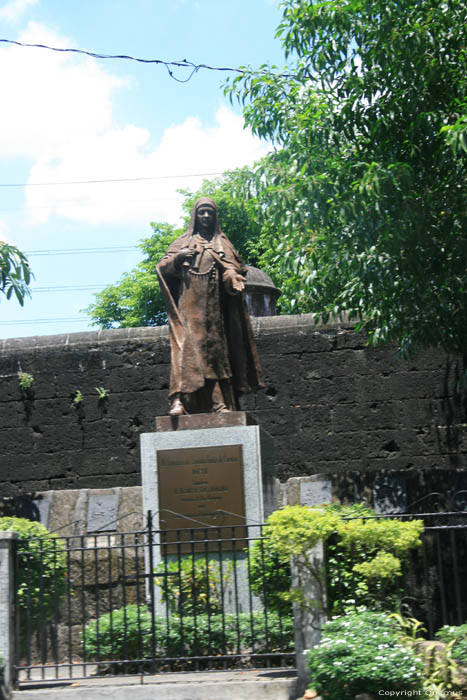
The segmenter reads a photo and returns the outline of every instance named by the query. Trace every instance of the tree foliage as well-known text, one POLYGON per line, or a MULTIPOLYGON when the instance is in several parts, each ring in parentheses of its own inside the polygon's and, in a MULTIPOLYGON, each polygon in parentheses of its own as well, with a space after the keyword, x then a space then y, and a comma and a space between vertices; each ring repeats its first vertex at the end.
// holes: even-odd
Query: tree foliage
POLYGON ((466 352, 465 329, 467 323, 466 220, 466 155, 467 147, 466 44, 467 6, 460 0, 283 0, 283 16, 278 32, 295 77, 272 77, 253 73, 240 76, 226 85, 226 92, 243 103, 246 123, 259 136, 273 140, 276 149, 255 172, 256 207, 262 216, 263 236, 268 238, 269 263, 291 277, 295 309, 325 314, 347 312, 362 320, 372 342, 396 341, 403 354, 432 344, 460 354, 466 352))
POLYGON ((0 292, 4 294, 8 300, 12 297, 13 293, 22 307, 26 296, 30 296, 30 292, 28 288, 32 275, 28 260, 24 254, 14 246, 8 244, 0 241, 0 292))

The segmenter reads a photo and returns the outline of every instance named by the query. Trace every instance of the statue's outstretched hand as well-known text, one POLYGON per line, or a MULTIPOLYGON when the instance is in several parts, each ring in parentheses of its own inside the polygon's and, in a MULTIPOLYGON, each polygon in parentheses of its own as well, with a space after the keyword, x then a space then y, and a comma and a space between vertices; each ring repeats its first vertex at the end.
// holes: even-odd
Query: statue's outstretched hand
POLYGON ((223 279, 225 290, 231 295, 235 295, 241 293, 245 288, 245 277, 241 275, 232 268, 224 269, 223 279))
POLYGON ((245 278, 240 275, 234 275, 231 280, 232 287, 233 291, 238 293, 244 290, 245 286, 245 278))

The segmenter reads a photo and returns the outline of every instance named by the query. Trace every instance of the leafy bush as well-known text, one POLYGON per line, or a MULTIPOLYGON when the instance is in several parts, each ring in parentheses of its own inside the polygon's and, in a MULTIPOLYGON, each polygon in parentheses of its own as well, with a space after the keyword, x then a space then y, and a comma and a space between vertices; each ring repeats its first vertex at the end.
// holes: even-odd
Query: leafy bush
POLYGON ((344 519, 338 535, 326 542, 326 552, 329 607, 335 612, 353 611, 361 606, 384 611, 399 610, 404 589, 402 584, 409 565, 409 550, 420 545, 420 535, 423 530, 422 521, 403 521, 387 518, 376 520, 374 511, 361 504, 355 504, 351 506, 329 506, 330 510, 338 513, 344 519))
POLYGON ((231 578, 232 568, 232 562, 228 562, 198 558, 189 555, 176 561, 163 562, 155 570, 156 577, 155 582, 161 589, 162 601, 167 602, 171 611, 184 616, 203 613, 214 614, 221 612, 226 587, 231 578))
POLYGON ((19 533, 18 546, 18 566, 17 599, 20 610, 24 613, 21 617, 21 626, 23 635, 28 625, 31 632, 51 618, 65 589, 66 558, 60 541, 41 524, 23 518, 9 517, 2 517, 0 521, 0 530, 10 530, 19 533))
POLYGON ((439 629, 436 634, 436 638, 445 643, 449 643, 453 641, 452 652, 453 658, 463 665, 467 667, 467 622, 462 625, 456 626, 450 625, 446 625, 439 629))
MULTIPOLYGON (((250 562, 250 584, 252 591, 258 595, 264 604, 270 609, 277 610, 282 612, 291 610, 291 601, 295 597, 290 595, 291 581, 290 551, 286 548, 279 550, 271 540, 269 528, 264 528, 265 539, 255 541, 249 550, 250 562)), ((362 516, 374 515, 373 511, 365 506, 358 504, 350 506, 326 506, 327 512, 342 517, 362 516)), ((341 556, 340 567, 341 571, 346 568, 346 561, 341 556)), ((315 518, 316 508, 312 515, 310 532, 316 522, 315 518)), ((328 544, 328 552, 337 547, 328 544)), ((334 560, 328 563, 336 563, 334 560)))
POLYGON ((228 614, 186 616, 154 617, 154 642, 152 634, 152 617, 146 608, 135 605, 128 605, 123 608, 101 616, 87 624, 82 638, 83 654, 87 660, 100 660, 151 659, 153 655, 153 645, 156 656, 160 658, 186 656, 220 655, 225 653, 248 652, 259 654, 275 651, 293 651, 293 622, 291 618, 280 619, 277 614, 271 613, 266 618, 263 613, 255 612, 251 614, 243 613, 238 615, 228 614))
POLYGON ((358 693, 373 693, 377 695, 379 691, 422 690, 423 680, 423 664, 412 649, 408 648, 402 644, 398 635, 396 622, 384 613, 362 612, 336 618, 323 626, 323 636, 320 644, 308 653, 309 669, 314 688, 324 700, 353 700, 358 693))
POLYGON ((299 589, 293 590, 289 598, 309 607, 335 609, 341 600, 351 600, 353 607, 363 604, 383 609, 396 609, 401 594, 398 582, 408 563, 408 551, 420 544, 420 535, 423 530, 423 524, 420 520, 404 521, 389 518, 379 519, 374 517, 374 512, 365 506, 357 505, 351 506, 328 506, 321 508, 313 508, 302 506, 290 506, 274 512, 267 520, 268 549, 277 554, 285 570, 285 557, 293 554, 300 568, 315 582, 320 598, 311 602, 304 599, 299 589), (311 551, 320 541, 325 544, 327 571, 326 587, 324 570, 314 559, 311 551), (327 602, 324 595, 325 590, 327 594, 327 602))

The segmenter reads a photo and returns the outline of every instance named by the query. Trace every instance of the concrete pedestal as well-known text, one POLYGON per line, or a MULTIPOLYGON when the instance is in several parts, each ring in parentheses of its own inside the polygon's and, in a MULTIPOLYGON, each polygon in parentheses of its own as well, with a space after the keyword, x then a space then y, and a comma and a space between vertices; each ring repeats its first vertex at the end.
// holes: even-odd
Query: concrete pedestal
MULTIPOLYGON (((179 470, 181 479, 179 487, 189 489, 194 504, 197 495, 206 498, 217 493, 217 500, 211 501, 210 512, 218 504, 221 511, 223 502, 229 495, 229 491, 210 491, 210 475, 206 474, 204 480, 199 477, 199 470, 206 458, 204 453, 199 456, 195 451, 200 448, 239 446, 242 464, 240 476, 244 502, 244 515, 236 524, 254 525, 263 523, 265 518, 276 509, 275 473, 273 440, 270 435, 257 425, 242 425, 238 426, 215 428, 185 429, 178 431, 141 434, 141 454, 143 497, 143 508, 145 513, 152 511, 154 529, 161 529, 161 505, 159 499, 159 483, 161 462, 169 450, 177 450, 178 461, 174 460, 173 470, 179 470), (197 472, 187 476, 187 469, 181 469, 182 465, 189 469, 190 463, 197 472)), ((190 522, 186 520, 185 527, 202 527, 204 523, 213 526, 217 523, 202 519, 201 515, 190 522), (196 525, 196 520, 201 521, 200 525, 196 525)), ((227 460, 223 465, 218 465, 228 473, 229 465, 227 460)), ((218 455, 215 459, 222 460, 222 450, 218 455)), ((181 520, 179 527, 183 527, 181 520)))
MULTIPOLYGON (((248 575, 245 549, 251 541, 260 536, 260 526, 268 515, 277 508, 273 440, 259 425, 249 425, 247 414, 226 414, 228 426, 201 428, 203 416, 184 416, 174 429, 172 419, 158 422, 160 432, 141 434, 143 508, 145 513, 151 511, 154 533, 151 563, 145 564, 160 572, 170 561, 182 556, 204 557, 219 562, 218 566, 235 571, 225 592, 225 611, 246 611, 259 606, 259 601, 249 595, 248 575), (190 429, 190 417, 197 428, 190 429)), ((155 589, 155 610, 163 611, 160 590, 155 589)), ((217 425, 221 422, 217 416, 207 416, 206 420, 217 425)))

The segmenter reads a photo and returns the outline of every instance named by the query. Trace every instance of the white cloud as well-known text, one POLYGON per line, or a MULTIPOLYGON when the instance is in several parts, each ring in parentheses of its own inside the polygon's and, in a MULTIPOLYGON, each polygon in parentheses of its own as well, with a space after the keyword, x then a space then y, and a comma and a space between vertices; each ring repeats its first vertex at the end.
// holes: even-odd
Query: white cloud
MULTIPOLYGON (((2 109, 0 113, 0 156, 24 156, 36 159, 49 159, 60 158, 61 150, 73 139, 84 141, 89 134, 99 133, 111 126, 112 116, 111 95, 114 89, 124 86, 123 81, 107 73, 93 60, 39 49, 8 46, 0 50, 0 93, 2 97, 2 109)), ((30 23, 18 40, 30 43, 43 43, 61 47, 74 45, 69 38, 58 36, 38 23, 30 23)))
POLYGON ((204 177, 164 178, 176 175, 196 175, 221 172, 253 162, 264 154, 266 148, 247 131, 243 129, 243 120, 225 107, 220 107, 217 112, 214 126, 205 127, 197 117, 189 117, 181 124, 169 127, 164 131, 160 144, 151 152, 147 153, 145 148, 150 136, 149 131, 128 125, 122 128, 109 128, 85 144, 79 140, 61 151, 61 162, 57 164, 39 160, 30 171, 30 182, 49 182, 87 180, 92 172, 92 179, 123 178, 161 178, 145 181, 83 185, 27 188, 27 199, 33 223, 43 223, 54 211, 61 217, 94 224, 125 221, 143 223, 152 220, 166 220, 176 224, 181 214, 182 197, 175 191, 180 188, 197 189, 204 177))
MULTIPOLYGON (((150 150, 151 134, 149 130, 132 124, 118 125, 112 110, 113 91, 129 86, 126 82, 108 72, 92 59, 32 49, 9 47, 0 51, 0 93, 3 97, 0 113, 0 157, 22 156, 32 160, 28 182, 60 182, 130 178, 148 178, 172 175, 220 172, 250 163, 265 153, 265 146, 244 129, 242 118, 224 106, 219 107, 213 125, 206 126, 194 115, 166 129, 158 146, 150 150)), ((92 224, 132 222, 136 225, 145 224, 150 220, 166 220, 176 223, 181 213, 181 196, 175 191, 179 188, 197 188, 203 178, 175 178, 134 182, 26 188, 26 199, 31 225, 45 223, 54 214, 64 219, 92 224)), ((61 46, 73 46, 71 39, 58 36, 42 25, 30 23, 21 37, 22 41, 61 46)))
POLYGON ((12 0, 6 3, 3 7, 0 8, 0 19, 5 20, 11 22, 17 21, 29 8, 34 6, 38 4, 39 0, 12 0))

